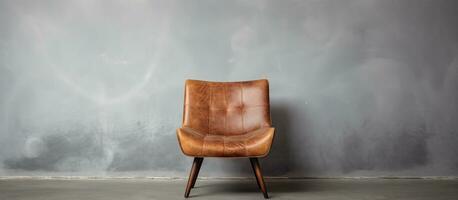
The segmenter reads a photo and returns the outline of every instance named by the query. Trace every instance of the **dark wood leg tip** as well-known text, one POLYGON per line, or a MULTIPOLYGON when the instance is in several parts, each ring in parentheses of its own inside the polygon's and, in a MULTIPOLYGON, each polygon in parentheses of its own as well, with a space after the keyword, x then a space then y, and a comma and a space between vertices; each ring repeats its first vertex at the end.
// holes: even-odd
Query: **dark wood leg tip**
POLYGON ((250 160, 256 179, 257 183, 259 187, 262 192, 265 199, 266 199, 270 198, 268 196, 267 190, 263 177, 261 170, 261 168, 259 163, 258 158, 250 158, 250 160))
POLYGON ((188 180, 184 196, 186 198, 188 198, 191 190, 194 186, 197 179, 198 174, 203 161, 203 158, 199 157, 195 157, 193 163, 188 180))

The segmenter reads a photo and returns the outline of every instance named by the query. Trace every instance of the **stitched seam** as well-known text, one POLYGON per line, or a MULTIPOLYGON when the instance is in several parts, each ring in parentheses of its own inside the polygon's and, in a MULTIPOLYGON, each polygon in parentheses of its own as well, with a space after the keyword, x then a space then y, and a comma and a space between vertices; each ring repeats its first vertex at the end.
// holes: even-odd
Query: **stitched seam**
MULTIPOLYGON (((224 131, 223 135, 225 135, 227 131, 227 112, 223 113, 225 114, 224 129, 224 131)), ((223 91, 224 95, 225 107, 227 107, 226 92, 226 87, 227 86, 223 85, 223 91)), ((226 155, 226 140, 224 136, 223 137, 223 155, 226 155)))
POLYGON ((204 155, 204 150, 206 142, 207 135, 205 135, 203 139, 201 151, 201 154, 199 155, 204 155))
MULTIPOLYGON (((242 108, 241 113, 242 128, 242 132, 245 132, 244 123, 244 115, 243 110, 242 108)), ((241 98, 241 103, 243 107, 243 87, 241 82, 240 84, 241 98)))
POLYGON ((244 142, 244 146, 245 156, 246 156, 250 155, 248 153, 247 144, 247 140, 242 141, 244 142))
MULTIPOLYGON (((227 134, 228 130, 227 129, 227 111, 226 112, 225 110, 225 114, 224 129, 224 135, 227 134)), ((224 96, 225 105, 226 111, 228 106, 227 104, 229 103, 227 103, 226 94, 227 94, 226 91, 226 87, 225 85, 223 86, 224 96)))
POLYGON ((223 141, 223 154, 225 157, 226 153, 226 140, 224 136, 222 137, 223 141))
POLYGON ((208 90, 210 90, 210 94, 208 108, 207 106, 208 110, 208 133, 211 134, 211 129, 210 124, 211 114, 210 109, 212 102, 212 87, 208 86, 208 84, 207 82, 208 90))

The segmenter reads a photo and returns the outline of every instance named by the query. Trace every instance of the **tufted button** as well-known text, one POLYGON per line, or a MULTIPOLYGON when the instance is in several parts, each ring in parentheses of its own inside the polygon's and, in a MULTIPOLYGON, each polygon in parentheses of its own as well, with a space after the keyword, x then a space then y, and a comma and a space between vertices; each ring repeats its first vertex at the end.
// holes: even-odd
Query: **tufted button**
POLYGON ((245 111, 245 107, 244 106, 240 106, 239 105, 238 110, 240 114, 240 115, 244 115, 245 111))

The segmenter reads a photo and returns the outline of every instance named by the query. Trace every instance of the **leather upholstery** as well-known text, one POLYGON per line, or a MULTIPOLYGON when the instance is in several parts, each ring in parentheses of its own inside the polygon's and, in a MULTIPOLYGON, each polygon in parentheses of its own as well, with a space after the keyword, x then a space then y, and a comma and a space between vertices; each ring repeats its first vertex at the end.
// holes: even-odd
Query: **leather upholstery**
POLYGON ((185 155, 196 157, 262 157, 268 154, 271 146, 274 134, 274 129, 271 125, 269 98, 269 89, 267 80, 260 80, 237 82, 213 82, 194 80, 187 80, 185 86, 185 97, 182 128, 177 129, 177 135, 180 146, 185 155))

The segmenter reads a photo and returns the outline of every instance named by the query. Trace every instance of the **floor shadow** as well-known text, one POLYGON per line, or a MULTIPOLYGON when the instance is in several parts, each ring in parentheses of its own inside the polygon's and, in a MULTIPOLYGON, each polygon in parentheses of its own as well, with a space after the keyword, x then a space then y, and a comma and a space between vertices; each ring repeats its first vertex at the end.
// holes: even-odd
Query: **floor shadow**
MULTIPOLYGON (((267 188, 270 198, 274 198, 278 195, 288 193, 288 194, 292 193, 315 192, 336 189, 336 185, 332 181, 312 179, 266 179, 266 184, 267 188)), ((238 180, 230 181, 224 180, 222 181, 209 181, 211 182, 203 181, 196 184, 196 186, 191 193, 190 197, 207 197, 215 195, 223 195, 229 193, 256 193, 262 194, 257 186, 255 181, 245 180, 238 180)))
POLYGON ((255 181, 245 180, 239 181, 241 180, 236 180, 238 181, 219 181, 203 182, 198 186, 193 189, 194 191, 194 195, 192 191, 190 197, 201 197, 205 196, 207 197, 215 195, 220 195, 228 193, 259 193, 259 195, 262 195, 261 191, 258 188, 255 181))

